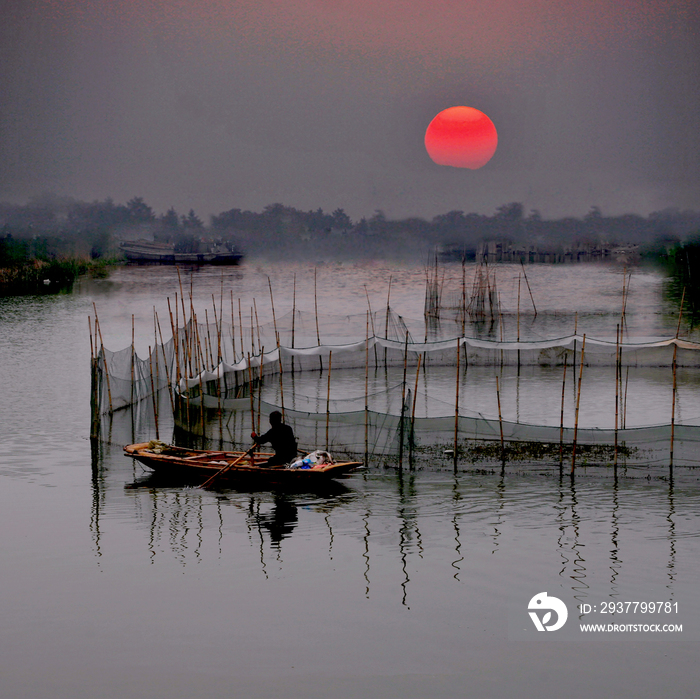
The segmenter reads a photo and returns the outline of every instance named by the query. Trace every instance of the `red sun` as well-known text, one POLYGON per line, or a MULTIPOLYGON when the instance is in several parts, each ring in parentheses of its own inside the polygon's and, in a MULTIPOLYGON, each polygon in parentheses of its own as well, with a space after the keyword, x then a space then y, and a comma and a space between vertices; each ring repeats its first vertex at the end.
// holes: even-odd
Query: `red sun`
POLYGON ((484 113, 474 108, 463 106, 455 106, 442 111, 433 118, 425 133, 425 147, 430 157, 436 164, 462 168, 477 169, 485 165, 495 153, 498 142, 497 131, 491 119, 484 113))

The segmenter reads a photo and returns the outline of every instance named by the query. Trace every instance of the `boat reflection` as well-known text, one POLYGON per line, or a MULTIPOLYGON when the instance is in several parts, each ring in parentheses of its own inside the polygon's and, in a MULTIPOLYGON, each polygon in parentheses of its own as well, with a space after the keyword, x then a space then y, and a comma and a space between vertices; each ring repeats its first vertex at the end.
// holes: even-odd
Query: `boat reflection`
POLYGON ((261 513, 258 502, 251 498, 249 512, 249 522, 260 531, 266 531, 274 548, 279 549, 282 541, 291 535, 298 522, 298 508, 294 501, 289 495, 282 493, 275 493, 272 510, 267 513, 261 513))
MULTIPOLYGON (((207 492, 224 493, 232 492, 243 493, 269 492, 282 493, 312 493, 321 497, 330 497, 352 493, 351 489, 339 481, 331 480, 320 483, 304 483, 266 484, 258 482, 223 482, 219 484, 214 484, 207 488, 207 492)), ((126 490, 188 488, 199 488, 204 479, 200 476, 188 476, 157 473, 148 473, 123 486, 126 490)))

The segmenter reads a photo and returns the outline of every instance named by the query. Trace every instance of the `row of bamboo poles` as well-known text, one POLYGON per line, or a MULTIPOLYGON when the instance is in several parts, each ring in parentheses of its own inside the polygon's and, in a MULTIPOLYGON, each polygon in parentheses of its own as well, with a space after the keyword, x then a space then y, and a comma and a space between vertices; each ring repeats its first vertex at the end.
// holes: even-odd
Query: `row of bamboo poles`
MULTIPOLYGON (((206 332, 202 331, 194 304, 193 281, 190 281, 189 298, 186 305, 181 275, 178 267, 179 298, 175 293, 174 305, 167 296, 168 315, 173 339, 173 367, 165 359, 165 344, 157 310, 153 308, 154 344, 148 346, 148 374, 156 435, 159 440, 158 389, 160 385, 160 366, 164 367, 169 397, 173 414, 176 410, 174 385, 194 376, 200 376, 199 391, 202 407, 197 411, 204 437, 205 423, 203 372, 215 370, 223 360, 223 343, 230 341, 235 362, 238 357, 247 359, 247 377, 241 381, 237 372, 234 376, 236 395, 247 392, 251 402, 251 430, 260 431, 260 408, 263 378, 263 359, 266 347, 262 343, 256 298, 250 308, 250 350, 244 338, 244 325, 241 299, 237 300, 238 324, 232 289, 230 295, 231 337, 224 339, 223 326, 224 301, 223 284, 223 272, 218 307, 213 293, 211 297, 213 310, 212 316, 215 332, 212 338, 209 310, 205 309, 204 327, 206 332), (257 358, 259 371, 256 376, 251 360, 257 358), (255 393, 257 387, 258 410, 255 409, 255 393)), ((100 370, 104 371, 109 414, 114 411, 109 369, 96 306, 93 302, 94 316, 94 332, 92 317, 88 317, 91 350, 93 423, 91 434, 97 435, 100 409, 98 403, 98 378, 100 370)), ((131 338, 131 405, 136 401, 136 362, 134 316, 132 315, 131 338)), ((268 284, 276 347, 280 349, 280 334, 278 330, 274 297, 271 281, 268 276, 268 284)), ((314 269, 314 302, 316 337, 319 347, 321 343, 318 307, 317 274, 314 269)), ((296 293, 296 273, 293 279, 291 347, 295 346, 296 293)), ((282 357, 279 353, 279 385, 282 416, 285 410, 282 357)), ((389 331, 389 326, 392 278, 390 276, 387 295, 385 337, 389 331)), ((191 409, 189 391, 179 395, 184 401, 189 425, 191 409)), ((222 415, 221 387, 218 381, 216 389, 219 421, 222 415)), ((365 285, 368 307, 368 317, 375 332, 370 299, 365 285)), ((328 357, 328 388, 330 392, 331 356, 328 357)), ((320 371, 324 370, 323 357, 319 356, 320 371)), ((224 393, 229 390, 224 375, 224 393)), ((330 393, 326 410, 329 418, 330 393)), ((290 369, 294 373, 294 359, 290 369)))
MULTIPOLYGON (((453 303, 448 306, 443 306, 443 295, 445 280, 445 272, 440 273, 436 254, 434 264, 426 267, 426 292, 424 313, 426 318, 439 319, 442 311, 448 309, 457 311, 457 319, 461 324, 461 335, 465 335, 467 321, 476 322, 490 321, 492 325, 498 320, 503 342, 503 318, 502 305, 495 272, 490 269, 487 262, 482 262, 475 271, 469 296, 467 294, 466 267, 466 259, 462 259, 461 282, 461 291, 459 301, 452 299, 453 303)), ((535 318, 537 317, 537 308, 524 265, 521 261, 521 271, 518 276, 517 305, 516 315, 517 319, 517 341, 520 341, 521 297, 521 286, 524 281, 528 291, 535 318)))

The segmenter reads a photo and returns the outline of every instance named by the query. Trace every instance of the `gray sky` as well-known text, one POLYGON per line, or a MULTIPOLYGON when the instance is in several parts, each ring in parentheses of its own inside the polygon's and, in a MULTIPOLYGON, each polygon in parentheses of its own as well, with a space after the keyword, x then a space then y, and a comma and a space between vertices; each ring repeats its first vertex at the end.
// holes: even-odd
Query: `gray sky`
POLYGON ((302 209, 343 207, 355 220, 382 208, 389 217, 432 216, 453 209, 490 213, 501 204, 517 200, 549 217, 584 214, 595 204, 606 214, 645 213, 671 206, 700 209, 700 4, 695 0, 65 0, 0 0, 0 200, 22 202, 46 190, 87 200, 112 198, 121 203, 138 194, 160 212, 172 206, 182 213, 192 207, 202 216, 234 208, 257 210, 277 201, 302 209), (499 130, 499 148, 487 166, 475 171, 434 165, 422 145, 425 129, 436 112, 456 104, 484 110, 499 130))

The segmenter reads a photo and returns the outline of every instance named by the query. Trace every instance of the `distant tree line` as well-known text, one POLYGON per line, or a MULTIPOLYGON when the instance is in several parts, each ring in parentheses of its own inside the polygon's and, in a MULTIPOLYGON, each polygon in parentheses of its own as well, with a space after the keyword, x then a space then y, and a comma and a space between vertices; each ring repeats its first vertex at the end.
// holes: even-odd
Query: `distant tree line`
POLYGON ((429 252, 437 248, 456 250, 471 259, 482 242, 497 240, 505 244, 557 251, 588 245, 635 245, 647 256, 662 256, 700 229, 700 212, 668 209, 643 216, 632 214, 605 216, 596 206, 582 218, 544 219, 536 209, 526 213, 521 203, 509 203, 497 208, 492 215, 451 211, 428 220, 421 218, 390 219, 379 209, 370 217, 353 221, 341 207, 329 214, 320 209, 304 211, 277 203, 255 212, 235 208, 212 216, 206 225, 192 209, 184 215, 171 208, 159 215, 139 196, 119 205, 110 199, 88 203, 69 198, 45 195, 21 204, 0 204, 0 268, 16 263, 19 258, 43 257, 47 259, 69 255, 96 260, 108 258, 118 253, 118 243, 123 240, 151 239, 175 244, 177 250, 188 251, 200 239, 211 239, 239 249, 248 256, 262 255, 284 259, 299 257, 314 260, 340 258, 389 257, 425 259, 429 252))

